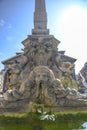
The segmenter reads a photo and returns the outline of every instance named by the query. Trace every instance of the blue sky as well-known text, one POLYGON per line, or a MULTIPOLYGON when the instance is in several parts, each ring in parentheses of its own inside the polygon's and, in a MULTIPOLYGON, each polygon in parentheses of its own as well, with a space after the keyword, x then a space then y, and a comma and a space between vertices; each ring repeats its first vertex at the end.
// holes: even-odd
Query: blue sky
MULTIPOLYGON (((77 59, 76 66, 76 71, 78 72, 87 60, 87 55, 86 48, 87 40, 86 36, 87 32, 87 0, 46 0, 46 7, 48 18, 48 27, 50 30, 50 34, 53 34, 56 38, 60 40, 61 42, 58 48, 60 49, 58 50, 65 50, 66 52, 65 54, 69 56, 73 57, 77 59)), ((20 52, 23 47, 21 43, 27 36, 27 35, 31 35, 31 31, 33 27, 33 17, 35 0, 0 0, 0 70, 3 69, 3 64, 2 66, 1 61, 5 60, 15 55, 17 53, 15 52, 20 52)))

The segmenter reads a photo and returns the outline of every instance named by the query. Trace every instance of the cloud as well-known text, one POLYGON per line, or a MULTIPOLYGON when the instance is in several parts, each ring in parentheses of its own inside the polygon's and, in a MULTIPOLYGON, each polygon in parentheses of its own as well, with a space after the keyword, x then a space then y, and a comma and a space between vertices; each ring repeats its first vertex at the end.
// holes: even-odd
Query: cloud
POLYGON ((0 52, 0 61, 2 57, 3 58, 5 58, 7 57, 3 54, 5 53, 0 52))
POLYGON ((12 24, 9 24, 8 27, 8 29, 12 29, 12 24))
POLYGON ((5 28, 9 29, 13 29, 11 28, 13 27, 11 23, 9 23, 3 19, 0 19, 0 27, 4 27, 5 25, 5 28))
POLYGON ((5 38, 9 41, 12 41, 13 39, 13 37, 12 36, 8 36, 5 38))
POLYGON ((0 25, 2 28, 5 24, 5 22, 2 18, 0 21, 0 25))

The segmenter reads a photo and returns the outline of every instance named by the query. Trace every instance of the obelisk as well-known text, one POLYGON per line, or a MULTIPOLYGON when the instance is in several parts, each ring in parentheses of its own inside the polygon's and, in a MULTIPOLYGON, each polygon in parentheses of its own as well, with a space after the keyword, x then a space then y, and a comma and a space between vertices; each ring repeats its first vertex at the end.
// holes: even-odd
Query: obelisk
POLYGON ((35 6, 34 19, 34 29, 32 29, 32 35, 48 35, 49 34, 49 30, 47 28, 47 16, 46 9, 45 0, 35 0, 35 6))

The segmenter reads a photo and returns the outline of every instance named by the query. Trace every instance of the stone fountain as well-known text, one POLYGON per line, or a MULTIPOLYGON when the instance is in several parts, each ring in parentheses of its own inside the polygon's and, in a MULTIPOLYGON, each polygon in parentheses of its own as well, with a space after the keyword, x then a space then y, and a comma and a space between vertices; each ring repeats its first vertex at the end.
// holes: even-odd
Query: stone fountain
POLYGON ((76 78, 75 71, 75 63, 76 59, 65 55, 65 51, 59 51, 58 48, 60 41, 55 38, 54 36, 49 34, 49 29, 47 29, 47 16, 45 4, 45 0, 35 0, 34 24, 34 29, 32 29, 32 34, 28 36, 25 40, 22 41, 24 48, 22 53, 18 53, 13 57, 2 62, 5 66, 4 75, 3 89, 2 94, 0 98, 0 113, 7 112, 29 112, 33 109, 37 110, 39 108, 46 107, 50 107, 56 110, 56 111, 68 109, 85 108, 87 108, 87 97, 86 93, 80 93, 79 88, 80 84, 78 82, 76 78))

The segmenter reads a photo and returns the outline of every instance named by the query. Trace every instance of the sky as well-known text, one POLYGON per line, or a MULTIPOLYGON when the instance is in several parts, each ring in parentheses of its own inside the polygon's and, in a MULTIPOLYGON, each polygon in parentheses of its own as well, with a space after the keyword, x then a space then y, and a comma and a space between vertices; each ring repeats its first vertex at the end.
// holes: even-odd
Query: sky
MULTIPOLYGON (((65 55, 67 55, 76 59, 75 66, 76 73, 78 73, 87 61, 87 50, 86 46, 87 42, 87 0, 45 0, 46 2, 46 9, 47 13, 48 23, 47 25, 50 30, 50 34, 54 35, 60 42, 61 40, 61 42, 58 47, 59 51, 63 50, 65 51, 65 55)), ((21 52, 21 49, 23 49, 23 45, 21 43, 23 40, 27 38, 27 35, 31 35, 31 31, 33 28, 33 19, 35 3, 35 0, 0 0, 0 69, 1 71, 4 67, 2 63, 1 62, 5 60, 14 56, 15 56, 16 52, 21 52)))

